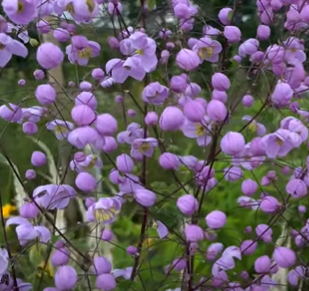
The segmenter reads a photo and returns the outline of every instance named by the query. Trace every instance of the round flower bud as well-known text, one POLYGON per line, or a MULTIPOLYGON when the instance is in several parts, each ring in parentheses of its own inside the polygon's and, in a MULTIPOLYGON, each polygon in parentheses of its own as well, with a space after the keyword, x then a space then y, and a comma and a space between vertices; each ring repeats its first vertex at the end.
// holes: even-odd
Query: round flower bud
POLYGON ((216 210, 211 212, 205 218, 207 224, 209 228, 214 229, 219 229, 223 227, 226 223, 227 218, 225 214, 221 211, 216 210))
POLYGON ((35 123, 31 122, 26 122, 24 123, 23 124, 23 132, 28 135, 33 135, 33 134, 37 133, 38 129, 38 127, 35 123))
POLYGON ((64 55, 60 48, 54 44, 52 43, 47 42, 40 45, 37 50, 36 56, 37 60, 41 67, 48 70, 60 66, 64 59, 64 55))
POLYGON ((115 289, 116 287, 116 281, 113 275, 109 274, 100 274, 96 279, 96 286, 99 290, 110 291, 115 289))
POLYGON ((242 134, 237 132, 233 132, 231 131, 227 133, 226 133, 221 140, 221 142, 220 144, 222 152, 231 156, 239 154, 244 150, 245 146, 245 140, 242 134))
POLYGON ((36 174, 35 170, 31 169, 28 169, 25 174, 25 178, 28 180, 32 180, 36 178, 36 174))
POLYGON ((207 109, 207 114, 212 121, 224 121, 226 118, 228 113, 226 108, 225 104, 220 101, 212 99, 208 104, 207 109))
POLYGON ((197 199, 194 196, 187 194, 185 195, 184 195, 179 198, 178 197, 177 204, 176 204, 178 208, 184 215, 191 216, 194 212, 198 210, 198 203, 197 199))
POLYGON ((145 207, 150 207, 154 205, 156 201, 156 196, 153 192, 146 189, 137 189, 135 192, 134 197, 136 201, 136 202, 145 207))
POLYGON ((119 171, 123 173, 131 173, 133 171, 134 167, 134 163, 132 159, 129 155, 125 154, 122 154, 118 156, 116 160, 116 165, 119 171))
POLYGON ((180 129, 180 128, 183 124, 185 120, 185 118, 182 111, 179 108, 172 106, 168 107, 166 107, 161 116, 159 122, 161 129, 165 131, 175 131, 180 129))
POLYGON ((76 285, 78 278, 77 274, 74 268, 68 265, 64 266, 59 267, 54 277, 55 285, 60 291, 69 290, 73 290, 76 285))
POLYGON ((96 115, 92 108, 86 105, 77 105, 76 107, 75 105, 71 111, 71 115, 72 119, 78 126, 82 126, 91 125, 96 119, 96 115))
POLYGON ((31 203, 26 203, 21 206, 19 210, 20 216, 21 216, 28 219, 32 219, 36 217, 39 213, 39 209, 37 207, 34 203, 30 202, 31 203))
POLYGON ((268 256, 264 255, 256 259, 254 264, 254 268, 256 272, 261 274, 262 273, 267 273, 269 270, 271 266, 271 260, 268 256))
POLYGON ((103 114, 98 115, 96 120, 94 124, 98 132, 102 134, 107 136, 111 136, 116 133, 116 132, 118 128, 118 123, 116 119, 111 115, 107 113, 103 114))
POLYGON ((197 122, 201 121, 204 117, 206 113, 205 107, 199 102, 194 100, 185 102, 184 107, 183 105, 184 113, 184 114, 188 120, 193 122, 197 122))
POLYGON ((112 266, 110 262, 107 258, 103 257, 96 257, 94 260, 94 262, 93 271, 95 275, 100 275, 106 273, 110 273, 112 269, 112 266))
POLYGON ((177 155, 170 153, 166 152, 162 154, 161 155, 159 159, 160 166, 165 169, 170 170, 176 170, 180 167, 180 163, 181 164, 179 159, 177 155))
POLYGON ((203 230, 200 226, 196 225, 187 225, 184 230, 185 234, 186 240, 190 242, 197 242, 202 240, 205 238, 205 234, 203 230))
POLYGON ((57 94, 54 88, 49 84, 43 84, 38 86, 35 92, 35 96, 39 103, 44 106, 52 104, 56 99, 56 96, 57 94))
POLYGON ((90 192, 94 191, 97 187, 97 182, 95 178, 90 174, 86 172, 80 172, 77 176, 75 180, 75 184, 81 191, 86 192, 90 192))
POLYGON ((241 252, 245 255, 250 255, 254 253, 257 248, 258 245, 256 241, 250 240, 246 240, 244 241, 243 241, 240 247, 241 252))
POLYGON ((145 123, 150 126, 153 126, 157 124, 158 120, 158 114, 156 112, 152 111, 150 113, 149 111, 145 117, 145 123))
POLYGON ((46 156, 43 152, 39 151, 34 151, 31 157, 31 164, 36 167, 39 167, 44 165, 45 163, 46 165, 47 160, 46 156))
POLYGON ((296 262, 296 255, 294 251, 288 248, 284 247, 276 247, 273 256, 274 260, 280 268, 289 268, 293 266, 296 262))
POLYGON ((221 73, 215 73, 212 77, 211 81, 213 88, 219 91, 227 91, 230 87, 230 81, 227 76, 221 73))

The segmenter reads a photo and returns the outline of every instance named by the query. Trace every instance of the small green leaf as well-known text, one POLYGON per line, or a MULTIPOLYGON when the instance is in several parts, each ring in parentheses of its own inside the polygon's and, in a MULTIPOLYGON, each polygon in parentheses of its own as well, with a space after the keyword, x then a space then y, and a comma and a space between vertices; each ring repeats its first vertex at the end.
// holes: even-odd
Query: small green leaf
POLYGON ((155 8, 156 4, 156 0, 148 0, 147 3, 148 10, 151 11, 155 8))

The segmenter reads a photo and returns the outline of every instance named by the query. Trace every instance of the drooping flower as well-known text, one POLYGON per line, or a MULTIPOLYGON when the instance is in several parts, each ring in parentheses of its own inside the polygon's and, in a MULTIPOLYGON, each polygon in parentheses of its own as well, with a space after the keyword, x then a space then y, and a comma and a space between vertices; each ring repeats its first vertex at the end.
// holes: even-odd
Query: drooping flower
POLYGON ((159 82, 155 82, 148 84, 143 90, 142 95, 142 99, 147 103, 149 103, 155 105, 162 105, 167 98, 169 94, 169 91, 167 87, 166 86, 162 86, 159 82))
POLYGON ((131 49, 135 51, 134 52, 133 58, 137 58, 140 59, 143 70, 148 73, 154 71, 156 68, 158 61, 156 54, 156 42, 145 34, 139 31, 135 31, 129 38, 130 44, 131 49))
POLYGON ((130 153, 132 157, 138 160, 140 160, 144 157, 142 156, 150 157, 152 156, 155 149, 158 145, 158 143, 157 139, 153 138, 145 138, 147 139, 137 138, 139 139, 135 139, 132 145, 131 151, 130 153))
POLYGON ((46 124, 46 128, 51 131, 54 131, 57 139, 60 140, 66 139, 71 131, 74 129, 74 125, 70 122, 61 120, 60 119, 56 119, 51 121, 46 124))
POLYGON ((16 229, 16 233, 21 246, 25 246, 26 245, 31 241, 37 238, 38 238, 40 242, 47 243, 51 238, 51 234, 49 230, 46 227, 42 226, 33 226, 27 219, 20 217, 12 217, 7 220, 6 225, 7 226, 13 225, 17 225, 16 229))
POLYGON ((101 50, 101 49, 100 45, 96 42, 92 41, 89 41, 86 37, 77 35, 76 35, 71 38, 72 44, 68 45, 66 48, 66 53, 68 56, 69 61, 73 64, 77 63, 81 66, 86 66, 88 63, 90 58, 93 58, 98 56, 101 50))
POLYGON ((209 37, 203 37, 194 45, 192 50, 196 52, 200 58, 202 63, 205 59, 205 61, 210 61, 208 62, 214 63, 218 61, 220 52, 222 51, 222 46, 218 41, 214 40, 209 37))
POLYGON ((95 203, 90 206, 87 211, 87 214, 89 221, 95 221, 104 225, 110 224, 114 222, 120 212, 121 208, 121 201, 119 198, 115 198, 105 197, 106 198, 101 198, 95 203))
POLYGON ((184 135, 189 138, 196 138, 196 140, 199 146, 203 146, 204 147, 210 144, 211 140, 212 140, 211 131, 211 125, 208 117, 205 115, 203 119, 199 122, 192 122, 187 119, 185 121, 181 129, 184 135))
POLYGON ((40 206, 46 209, 52 210, 55 209, 63 209, 69 205, 70 199, 74 198, 76 194, 76 192, 74 188, 68 185, 63 184, 61 185, 50 184, 46 185, 43 185, 36 188, 33 192, 33 197, 38 204, 40 206))
POLYGON ((36 7, 37 9, 37 1, 33 0, 3 0, 2 2, 2 6, 5 13, 11 20, 13 22, 16 24, 22 25, 26 25, 33 21, 36 16, 37 12, 36 7))

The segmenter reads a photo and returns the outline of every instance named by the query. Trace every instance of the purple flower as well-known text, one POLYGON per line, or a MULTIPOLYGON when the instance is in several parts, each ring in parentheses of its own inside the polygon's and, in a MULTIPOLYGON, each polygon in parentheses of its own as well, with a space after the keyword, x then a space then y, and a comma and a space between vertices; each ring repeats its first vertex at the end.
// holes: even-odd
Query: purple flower
POLYGON ((93 128, 89 126, 82 126, 84 127, 80 127, 73 130, 69 133, 68 138, 69 143, 79 149, 83 149, 86 145, 90 145, 96 148, 97 149, 101 149, 105 143, 104 137, 100 136, 98 132, 93 128))
POLYGON ((218 41, 214 40, 209 37, 203 37, 193 46, 193 50, 197 53, 201 60, 201 62, 205 60, 214 63, 218 61, 220 52, 222 51, 222 46, 218 41))
POLYGON ((185 233, 186 240, 190 242, 197 242, 205 239, 205 234, 203 230, 200 226, 191 224, 193 225, 188 225, 186 226, 184 231, 185 233))
POLYGON ((252 255, 255 251, 256 250, 258 245, 256 241, 250 240, 246 240, 244 241, 243 241, 240 247, 242 254, 247 255, 252 255))
POLYGON ((177 107, 173 106, 170 106, 165 108, 161 115, 159 122, 160 126, 163 131, 175 131, 180 129, 183 124, 185 120, 185 118, 182 111, 177 107))
POLYGON ((43 84, 38 86, 35 92, 35 96, 38 101, 41 105, 49 105, 53 103, 56 99, 56 94, 57 96, 56 90, 49 84, 43 84))
POLYGON ((113 59, 107 62, 106 67, 106 72, 107 74, 111 74, 112 79, 113 78, 114 82, 120 83, 124 83, 128 77, 131 77, 139 81, 143 80, 146 74, 145 70, 142 68, 142 64, 140 59, 135 57, 130 57, 125 61, 124 61, 120 59, 113 59))
POLYGON ((16 228, 16 233, 21 246, 25 246, 26 245, 31 241, 37 238, 38 238, 40 242, 47 243, 51 238, 51 234, 49 230, 46 227, 42 226, 33 226, 27 219, 20 217, 12 217, 7 220, 6 225, 7 226, 14 225, 18 225, 16 228))
POLYGON ((143 138, 144 134, 144 131, 139 124, 135 123, 132 123, 128 125, 127 130, 118 134, 117 141, 120 143, 125 143, 132 144, 136 138, 143 138))
POLYGON ((39 167, 44 165, 45 163, 46 165, 47 160, 46 155, 43 153, 39 151, 35 151, 32 153, 31 160, 31 164, 36 167, 39 167))
POLYGON ((98 17, 99 11, 99 6, 97 1, 93 0, 77 0, 73 1, 69 0, 64 0, 62 1, 56 1, 54 4, 54 10, 57 15, 60 15, 65 12, 69 12, 76 22, 87 23, 91 22, 91 21, 97 17, 98 17))
POLYGON ((0 33, 0 67, 3 68, 5 67, 12 57, 12 55, 16 55, 24 58, 28 55, 28 51, 26 47, 21 43, 20 42, 13 39, 9 36, 4 33, 0 33))
POLYGON ((185 215, 190 216, 194 214, 194 212, 198 210, 198 204, 199 206, 197 199, 193 196, 189 194, 185 194, 187 195, 184 195, 179 198, 178 199, 176 204, 179 210, 185 215))
POLYGON ((304 181, 300 179, 296 179, 294 178, 289 181, 286 186, 286 192, 295 198, 301 198, 307 195, 308 192, 307 187, 304 181))
POLYGON ((67 207, 69 203, 71 198, 75 197, 76 193, 76 192, 73 187, 72 187, 68 185, 62 185, 48 184, 50 185, 46 185, 40 186, 36 188, 35 189, 33 193, 33 197, 38 204, 39 205, 44 208, 49 210, 58 209, 63 209, 67 207))
POLYGON ((37 10, 36 11, 37 5, 37 1, 33 0, 3 0, 2 2, 2 6, 5 13, 15 24, 26 25, 33 21, 36 16, 37 10))
POLYGON ((60 266, 67 265, 69 262, 70 257, 70 253, 67 248, 63 247, 58 247, 53 253, 51 257, 51 261, 54 266, 60 266))
POLYGON ((235 156, 239 155, 244 151, 245 147, 245 140, 242 134, 237 132, 233 132, 231 131, 227 133, 226 133, 221 140, 220 146, 223 153, 233 156, 235 156))
POLYGON ((183 49, 177 54, 176 58, 176 62, 179 68, 183 69, 187 71, 191 71, 196 69, 200 64, 200 59, 197 53, 194 51, 187 49, 183 49))
POLYGON ((71 42, 72 40, 72 44, 68 45, 66 48, 66 53, 68 56, 69 61, 73 64, 77 63, 81 66, 85 66, 87 65, 90 58, 92 58, 96 57, 100 54, 101 48, 99 44, 93 41, 89 41, 86 37, 77 35, 72 37, 71 42))
POLYGON ((213 121, 221 122, 225 120, 227 118, 228 112, 226 107, 225 104, 220 101, 213 99, 208 103, 207 108, 207 114, 209 118, 213 121))
POLYGON ((231 43, 236 43, 240 41, 241 39, 241 32, 239 28, 235 26, 225 26, 224 29, 224 35, 227 40, 231 43))
POLYGON ((227 220, 225 213, 224 213, 221 211, 216 210, 211 212, 205 217, 206 223, 210 229, 219 229, 223 227, 226 223, 226 218, 227 220))
POLYGON ((90 92, 81 92, 80 94, 76 96, 75 101, 75 105, 86 105, 93 109, 94 110, 96 110, 97 106, 97 100, 94 94, 90 92))
POLYGON ((63 266, 59 267, 55 275, 54 279, 56 287, 61 291, 68 290, 73 290, 76 285, 78 278, 76 271, 74 268, 68 265, 63 266))
POLYGON ((134 197, 136 201, 136 202, 145 207, 150 207, 154 205, 156 201, 156 196, 152 191, 145 189, 137 189, 136 191, 135 189, 134 197))
POLYGON ((273 257, 278 266, 282 268, 288 268, 292 267, 295 264, 296 260, 296 255, 294 251, 288 248, 284 247, 276 247, 274 251, 273 257))
POLYGON ((177 155, 173 154, 173 153, 166 152, 162 154, 161 155, 159 159, 160 166, 165 169, 172 170, 177 170, 180 166, 180 160, 177 155))
POLYGON ((60 48, 54 44, 52 43, 42 43, 38 48, 36 53, 36 57, 38 62, 41 67, 48 70, 60 66, 64 59, 64 55, 60 48))
POLYGON ((74 158, 70 163, 70 167, 72 171, 80 172, 90 170, 96 167, 100 169, 103 167, 103 164, 101 159, 97 155, 91 154, 87 156, 86 156, 84 160, 80 161, 78 161, 74 158))
POLYGON ((201 122, 192 122, 186 119, 181 129, 182 129, 184 135, 189 138, 196 138, 196 140, 199 146, 203 146, 204 147, 210 144, 211 140, 212 140, 211 131, 211 127, 210 122, 207 116, 205 116, 201 122))
POLYGON ((106 258, 104 257, 96 257, 94 260, 93 273, 96 275, 100 275, 105 273, 107 274, 111 272, 112 268, 111 262, 106 258))
POLYGON ((241 187, 243 193, 248 196, 252 196, 256 191, 258 188, 258 183, 255 181, 251 179, 247 179, 243 181, 241 187))
POLYGON ((71 113, 72 120, 79 126, 84 126, 91 125, 96 119, 96 115, 92 108, 86 105, 77 105, 72 108, 71 113))
POLYGON ((110 224, 114 222, 120 212, 121 208, 121 203, 119 198, 100 198, 97 202, 90 206, 87 211, 87 214, 89 221, 95 221, 104 225, 110 224))
POLYGON ((197 100, 189 100, 183 105, 184 113, 184 114, 189 121, 194 122, 201 122, 204 117, 206 113, 205 106, 201 105, 203 104, 197 100))
POLYGON ((65 121, 58 119, 56 119, 51 121, 46 124, 46 128, 51 131, 54 131, 57 139, 60 140, 66 139, 71 131, 74 129, 74 125, 70 122, 65 121))
POLYGON ((273 94, 271 95, 271 99, 275 106, 285 106, 289 104, 294 94, 292 89, 290 85, 286 83, 278 83, 275 88, 273 94))
POLYGON ((230 87, 230 81, 227 76, 221 73, 215 73, 212 77, 211 81, 213 88, 219 91, 227 91, 230 87))
POLYGON ((275 133, 267 135, 263 137, 263 142, 267 157, 273 159, 277 157, 277 156, 282 157, 286 156, 293 148, 296 148, 300 146, 302 142, 300 136, 296 133, 283 129, 278 129, 275 133))
POLYGON ((17 105, 10 103, 7 105, 2 105, 0 108, 0 117, 9 122, 15 123, 19 123, 21 120, 23 116, 23 114, 22 109, 17 105))
POLYGON ((222 24, 227 25, 229 25, 231 22, 231 20, 233 16, 234 12, 232 8, 226 7, 224 8, 222 8, 219 12, 218 17, 222 24))
POLYGON ((142 98, 144 102, 149 103, 155 105, 162 105, 167 98, 168 98, 169 92, 168 88, 164 86, 163 86, 158 82, 155 82, 151 83, 145 87, 142 93, 142 98))
MULTIPOLYGON (((116 287, 116 282, 115 277, 111 274, 102 274, 98 276, 97 275, 96 282, 96 287, 100 290, 110 291, 115 289, 116 287)), ((108 3, 111 4, 113 3, 108 3)))
POLYGON ((256 259, 254 264, 254 268, 257 273, 268 273, 271 266, 271 260, 268 256, 264 255, 256 259))
POLYGON ((256 234, 260 240, 264 241, 264 242, 268 243, 272 241, 272 236, 273 232, 271 228, 268 225, 264 224, 259 224, 256 228, 255 230, 256 234))
POLYGON ((267 40, 270 37, 271 31, 270 27, 266 25, 259 25, 257 30, 257 34, 259 38, 259 39, 263 40, 267 40))
POLYGON ((150 157, 152 156, 155 149, 158 145, 158 143, 157 139, 153 138, 148 138, 144 139, 138 138, 139 139, 135 139, 132 145, 131 152, 132 153, 130 153, 132 157, 138 160, 140 160, 144 157, 142 156, 150 157))
POLYGON ((154 71, 156 68, 158 61, 156 54, 156 42, 145 34, 141 32, 138 31, 134 33, 129 37, 130 45, 130 47, 134 52, 133 58, 137 58, 141 61, 141 65, 144 71, 148 73, 154 71))
POLYGON ((20 25, 16 26, 11 23, 9 23, 8 22, 7 27, 8 25, 6 33, 11 33, 20 31, 22 32, 18 33, 17 37, 22 40, 25 44, 29 42, 30 38, 29 37, 28 31, 24 29, 24 27, 20 25))

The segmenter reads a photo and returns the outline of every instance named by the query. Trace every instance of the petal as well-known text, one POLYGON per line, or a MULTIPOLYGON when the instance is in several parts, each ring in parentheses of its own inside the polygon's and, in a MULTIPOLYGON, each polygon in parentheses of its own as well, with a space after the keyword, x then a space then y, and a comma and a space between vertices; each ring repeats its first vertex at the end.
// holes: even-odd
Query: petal
POLYGON ((50 241, 51 237, 51 233, 50 232, 46 227, 42 226, 35 226, 34 229, 38 232, 40 239, 41 242, 48 243, 46 242, 50 241))
POLYGON ((25 45, 15 40, 13 40, 7 44, 6 47, 9 51, 12 54, 25 58, 28 54, 28 50, 25 46, 25 45))
POLYGON ((161 221, 157 221, 158 226, 157 228, 157 232, 160 238, 161 239, 165 238, 168 234, 169 233, 168 229, 161 221))
POLYGON ((8 50, 2 49, 0 51, 0 67, 3 68, 5 67, 10 60, 12 56, 12 55, 8 50))
POLYGON ((6 226, 13 225, 25 225, 32 226, 30 222, 26 219, 22 217, 12 217, 8 219, 6 223, 6 226))

